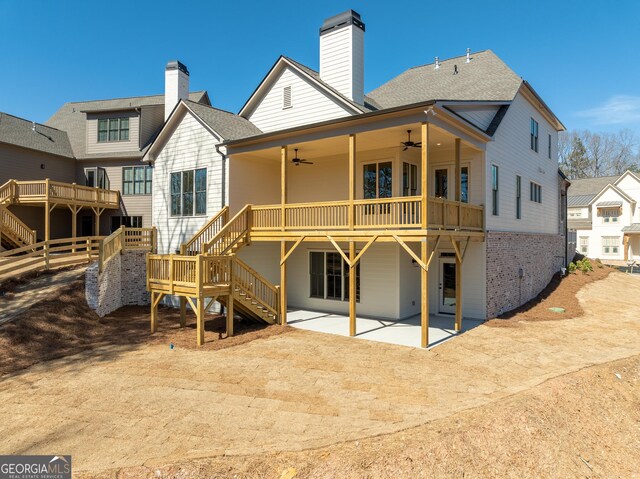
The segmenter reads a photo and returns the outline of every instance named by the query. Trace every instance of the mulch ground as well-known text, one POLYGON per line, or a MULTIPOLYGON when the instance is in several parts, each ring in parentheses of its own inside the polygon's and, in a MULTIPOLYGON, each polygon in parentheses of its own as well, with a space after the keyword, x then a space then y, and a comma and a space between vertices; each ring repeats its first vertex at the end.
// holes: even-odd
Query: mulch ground
POLYGON ((594 271, 586 273, 578 272, 562 277, 557 273, 545 289, 535 298, 519 307, 485 323, 488 327, 516 327, 520 321, 548 321, 579 317, 584 314, 576 295, 581 288, 590 283, 604 279, 613 273, 620 274, 616 269, 593 261, 594 271), (559 308, 566 309, 562 313, 552 311, 548 308, 559 308))
MULTIPOLYGON (((0 327, 0 376, 12 373, 38 363, 71 355, 99 347, 111 345, 136 347, 146 344, 163 344, 168 347, 197 349, 195 315, 188 311, 186 328, 179 328, 179 310, 161 307, 159 311, 159 330, 154 335, 150 333, 150 307, 124 307, 101 319, 87 306, 83 279, 62 288, 50 299, 38 303, 20 316, 0 327)), ((289 328, 276 325, 264 325, 236 318, 233 337, 226 338, 225 318, 218 315, 209 315, 205 324, 205 344, 198 349, 217 350, 287 332, 289 328)), ((10 293, 17 285, 27 283, 30 278, 19 278, 3 288, 10 293)), ((0 301, 12 301, 8 295, 0 301)))

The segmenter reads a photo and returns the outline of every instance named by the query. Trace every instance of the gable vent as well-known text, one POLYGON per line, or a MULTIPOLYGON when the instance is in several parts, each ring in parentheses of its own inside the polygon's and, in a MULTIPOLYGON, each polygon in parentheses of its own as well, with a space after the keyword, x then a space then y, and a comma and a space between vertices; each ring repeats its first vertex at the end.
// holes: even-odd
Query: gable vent
POLYGON ((285 86, 283 89, 283 109, 291 108, 292 106, 292 101, 291 86, 285 86))

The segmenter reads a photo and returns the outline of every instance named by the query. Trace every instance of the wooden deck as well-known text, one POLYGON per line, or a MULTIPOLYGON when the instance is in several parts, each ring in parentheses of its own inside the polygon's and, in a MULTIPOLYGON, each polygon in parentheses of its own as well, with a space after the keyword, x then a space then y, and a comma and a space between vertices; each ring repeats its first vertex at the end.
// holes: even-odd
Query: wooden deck
POLYGON ((109 190, 47 180, 25 181, 10 180, 0 187, 0 204, 21 204, 30 205, 51 203, 50 204, 116 209, 119 207, 119 191, 109 190))

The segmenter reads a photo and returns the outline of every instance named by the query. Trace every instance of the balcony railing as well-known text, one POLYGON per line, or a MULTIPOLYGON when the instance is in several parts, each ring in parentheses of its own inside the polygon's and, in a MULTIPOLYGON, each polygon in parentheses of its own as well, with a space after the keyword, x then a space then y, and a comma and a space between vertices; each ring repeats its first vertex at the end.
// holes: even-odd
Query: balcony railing
MULTIPOLYGON (((365 200, 355 200, 353 226, 354 230, 421 228, 422 224, 421 212, 422 198, 418 196, 365 200)), ((350 206, 348 201, 287 204, 284 208, 284 231, 325 230, 349 230, 349 210, 350 206)), ((428 206, 428 229, 457 229, 475 231, 482 231, 484 227, 484 206, 475 205, 438 198, 430 198, 428 206)), ((282 205, 259 205, 251 207, 252 216, 251 227, 252 231, 267 231, 282 230, 282 205)))
POLYGON ((117 191, 71 184, 49 180, 21 181, 10 180, 0 188, 0 204, 4 201, 19 203, 26 203, 55 202, 112 208, 119 208, 119 192, 117 191))

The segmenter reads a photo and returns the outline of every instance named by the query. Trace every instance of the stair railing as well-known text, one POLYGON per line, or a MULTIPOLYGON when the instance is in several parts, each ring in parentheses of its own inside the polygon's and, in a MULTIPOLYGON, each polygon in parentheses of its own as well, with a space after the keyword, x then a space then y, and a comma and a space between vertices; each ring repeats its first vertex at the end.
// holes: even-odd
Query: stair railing
POLYGON ((254 300, 262 307, 272 313, 275 319, 279 317, 279 294, 278 287, 272 284, 265 278, 238 258, 237 256, 233 255, 232 265, 233 279, 234 286, 243 292, 249 297, 254 300))
POLYGON ((247 238, 250 232, 251 212, 251 205, 246 205, 243 209, 238 212, 211 240, 204 244, 203 251, 204 254, 210 254, 216 256, 221 256, 226 254, 241 240, 247 238))
POLYGON ((196 255, 202 253, 205 244, 212 240, 227 223, 228 222, 229 210, 228 206, 226 206, 209 221, 188 241, 180 246, 180 253, 183 255, 196 255))

